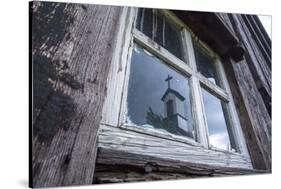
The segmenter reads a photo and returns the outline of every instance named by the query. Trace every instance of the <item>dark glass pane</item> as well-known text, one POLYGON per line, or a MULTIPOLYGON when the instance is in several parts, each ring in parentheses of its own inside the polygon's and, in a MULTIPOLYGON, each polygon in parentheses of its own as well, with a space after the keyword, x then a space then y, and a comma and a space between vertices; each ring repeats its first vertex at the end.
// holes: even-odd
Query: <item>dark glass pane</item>
POLYGON ((153 13, 152 9, 139 9, 137 21, 137 28, 145 34, 151 38, 152 38, 153 22, 153 13))
POLYGON ((208 128, 209 132, 209 136, 210 144, 215 147, 220 149, 227 150, 231 150, 231 146, 228 129, 226 121, 224 112, 222 106, 222 101, 204 89, 202 88, 203 101, 206 115, 208 128))
POLYGON ((204 52, 202 48, 200 48, 196 42, 193 43, 195 56, 196 61, 197 69, 202 75, 208 78, 208 80, 209 80, 215 84, 219 85, 219 82, 214 63, 213 59, 204 52))
POLYGON ((194 138, 194 131, 192 121, 188 79, 166 65, 160 60, 139 46, 135 45, 132 55, 132 59, 130 71, 127 104, 128 108, 127 121, 143 127, 152 128, 165 132, 169 132, 178 135, 190 137, 194 138))
POLYGON ((162 15, 160 11, 153 9, 139 9, 136 27, 142 32, 149 37, 154 41, 165 48, 166 49, 180 59, 184 61, 182 48, 181 33, 179 29, 175 26, 167 19, 162 15))
POLYGON ((181 34, 180 30, 171 24, 169 23, 167 19, 165 19, 165 28, 164 37, 165 35, 164 41, 165 39, 164 44, 163 46, 173 54, 182 60, 184 60, 183 58, 183 54, 182 50, 183 50, 181 38, 181 34))

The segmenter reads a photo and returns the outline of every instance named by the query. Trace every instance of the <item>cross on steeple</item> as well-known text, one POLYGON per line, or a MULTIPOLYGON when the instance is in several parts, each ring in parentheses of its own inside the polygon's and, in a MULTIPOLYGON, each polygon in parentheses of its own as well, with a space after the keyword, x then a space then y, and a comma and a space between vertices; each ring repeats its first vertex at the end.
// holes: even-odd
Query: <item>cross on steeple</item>
POLYGON ((170 80, 174 78, 173 77, 169 75, 168 76, 165 80, 167 83, 168 81, 168 89, 170 89, 170 80))

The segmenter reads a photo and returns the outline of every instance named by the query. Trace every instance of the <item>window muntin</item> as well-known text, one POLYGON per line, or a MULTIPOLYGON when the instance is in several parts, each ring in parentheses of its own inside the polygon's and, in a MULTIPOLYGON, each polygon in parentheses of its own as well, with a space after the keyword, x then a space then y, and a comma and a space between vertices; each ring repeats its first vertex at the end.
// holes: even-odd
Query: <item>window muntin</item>
MULTIPOLYGON (((183 52, 184 56, 188 62, 187 64, 179 60, 168 51, 159 46, 159 44, 152 42, 148 35, 143 35, 142 32, 137 29, 139 23, 136 23, 136 29, 133 29, 133 38, 134 43, 139 44, 143 47, 144 51, 150 54, 152 53, 162 60, 163 64, 167 64, 172 67, 188 76, 190 84, 191 101, 193 117, 193 130, 196 131, 196 141, 192 140, 187 140, 189 137, 181 138, 183 137, 178 138, 177 135, 168 135, 164 134, 160 136, 156 130, 157 129, 147 129, 143 127, 138 129, 135 124, 129 123, 127 118, 128 112, 128 106, 127 98, 124 99, 125 102, 122 107, 121 126, 127 129, 134 130, 138 132, 142 132, 153 135, 194 145, 202 146, 206 147, 211 146, 208 142, 208 133, 207 124, 202 121, 206 116, 204 112, 202 92, 200 89, 203 85, 205 89, 217 97, 227 103, 222 107, 227 113, 225 119, 230 127, 228 127, 231 139, 230 144, 234 143, 237 148, 235 152, 247 153, 245 150, 245 145, 244 140, 241 136, 241 129, 239 123, 233 103, 228 84, 224 75, 224 72, 220 61, 217 55, 212 50, 207 47, 192 34, 188 32, 189 30, 184 24, 169 11, 163 11, 163 15, 167 16, 171 23, 171 19, 176 25, 181 27, 182 40, 183 42, 181 51, 183 52), (204 48, 203 52, 211 54, 212 63, 215 63, 215 72, 214 82, 211 81, 201 73, 202 74, 197 74, 197 65, 194 50, 194 44, 195 46, 198 40, 199 46, 204 48), (236 127, 239 127, 238 131, 236 127)), ((129 79, 127 75, 126 87, 128 87, 129 79)), ((220 150, 225 151, 225 148, 220 150)), ((217 150, 218 148, 211 148, 217 150)))
POLYGON ((127 122, 131 122, 135 125, 148 128, 153 128, 163 132, 168 132, 173 134, 191 138, 195 138, 195 132, 193 126, 193 122, 191 113, 190 94, 188 79, 184 76, 165 64, 164 62, 138 45, 135 45, 133 49, 130 68, 130 74, 128 87, 127 108, 127 122))
POLYGON ((175 56, 185 62, 184 58, 182 42, 182 35, 180 29, 161 13, 161 11, 153 9, 146 9, 143 8, 139 9, 138 14, 136 26, 137 29, 146 35, 151 39, 166 49, 175 56))

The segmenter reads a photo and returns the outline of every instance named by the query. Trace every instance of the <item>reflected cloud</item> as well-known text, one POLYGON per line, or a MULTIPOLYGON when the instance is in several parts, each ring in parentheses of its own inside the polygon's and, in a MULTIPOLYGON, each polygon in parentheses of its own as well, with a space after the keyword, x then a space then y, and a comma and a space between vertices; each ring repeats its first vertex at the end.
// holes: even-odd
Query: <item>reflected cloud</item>
POLYGON ((228 127, 225 119, 225 115, 222 106, 222 101, 210 93, 206 90, 202 88, 203 101, 204 105, 205 112, 207 120, 207 124, 209 133, 210 144, 215 147, 218 148, 222 149, 227 150, 230 148, 230 140, 227 127, 228 127))
POLYGON ((229 150, 229 145, 231 144, 225 142, 228 141, 228 137, 227 133, 218 133, 216 134, 210 135, 210 137, 209 137, 211 145, 212 145, 218 148, 225 150, 229 150))

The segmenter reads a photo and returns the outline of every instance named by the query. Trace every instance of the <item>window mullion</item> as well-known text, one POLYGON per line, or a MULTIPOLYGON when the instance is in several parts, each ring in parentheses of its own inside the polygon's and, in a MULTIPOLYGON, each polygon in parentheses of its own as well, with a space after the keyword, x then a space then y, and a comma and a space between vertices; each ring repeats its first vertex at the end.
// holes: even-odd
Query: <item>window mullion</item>
POLYGON ((191 90, 191 96, 192 100, 191 100, 193 108, 193 114, 196 127, 195 127, 197 130, 197 134, 199 141, 204 147, 208 148, 208 130, 205 123, 204 112, 204 110, 202 104, 202 100, 201 96, 202 96, 200 89, 200 83, 198 79, 196 77, 192 76, 190 80, 191 90))
MULTIPOLYGON (((208 148, 209 144, 208 143, 208 131, 205 122, 203 105, 202 104, 202 96, 200 88, 200 82, 198 78, 193 74, 190 79, 191 96, 192 100, 191 100, 193 108, 192 107, 194 119, 197 131, 197 136, 199 141, 204 147, 208 148)), ((184 47, 187 53, 186 52, 186 57, 190 66, 193 70, 194 74, 196 70, 196 64, 195 59, 192 42, 191 36, 186 29, 183 30, 184 38, 184 47)))

